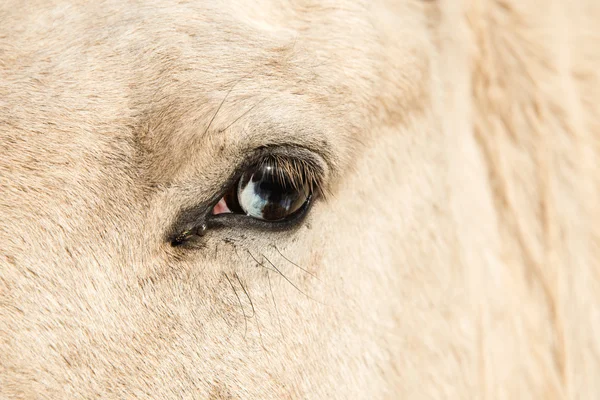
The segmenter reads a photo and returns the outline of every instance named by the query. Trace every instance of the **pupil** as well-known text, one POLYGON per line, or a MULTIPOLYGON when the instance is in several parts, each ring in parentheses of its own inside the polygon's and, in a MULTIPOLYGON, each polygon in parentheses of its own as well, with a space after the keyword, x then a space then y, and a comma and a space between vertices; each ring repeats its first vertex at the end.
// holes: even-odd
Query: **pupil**
POLYGON ((277 190, 277 185, 275 182, 271 181, 262 181, 258 186, 259 190, 265 192, 272 192, 276 190, 277 190))

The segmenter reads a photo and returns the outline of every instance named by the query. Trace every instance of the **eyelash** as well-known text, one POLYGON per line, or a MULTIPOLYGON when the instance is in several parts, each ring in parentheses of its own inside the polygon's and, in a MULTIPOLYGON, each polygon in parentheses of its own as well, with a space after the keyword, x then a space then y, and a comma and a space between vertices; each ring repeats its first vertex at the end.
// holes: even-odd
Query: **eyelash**
POLYGON ((171 231, 178 233, 169 236, 172 247, 187 244, 191 239, 204 236, 206 231, 223 228, 239 227, 267 231, 289 231, 300 224, 317 198, 324 197, 323 185, 325 172, 324 164, 317 159, 312 151, 304 149, 270 148, 263 148, 258 150, 254 156, 248 158, 237 170, 222 188, 218 195, 213 198, 214 200, 204 206, 200 206, 183 213, 192 215, 187 220, 176 224, 180 228, 171 231), (311 189, 311 193, 306 201, 291 218, 277 221, 268 221, 257 219, 248 215, 231 213, 214 215, 211 214, 214 207, 239 181, 244 173, 267 162, 274 163, 286 172, 290 172, 286 179, 295 185, 301 185, 307 182, 311 189), (187 226, 189 229, 183 229, 182 225, 187 226))

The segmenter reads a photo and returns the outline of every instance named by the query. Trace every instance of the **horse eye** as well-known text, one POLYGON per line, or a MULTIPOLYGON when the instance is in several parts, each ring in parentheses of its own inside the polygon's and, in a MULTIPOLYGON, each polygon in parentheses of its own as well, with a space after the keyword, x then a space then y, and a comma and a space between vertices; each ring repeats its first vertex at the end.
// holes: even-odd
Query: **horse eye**
POLYGON ((265 162, 246 171, 239 180, 217 204, 213 209, 212 215, 231 213, 245 214, 257 219, 273 222, 288 219, 300 212, 309 201, 311 196, 310 186, 307 181, 296 176, 289 176, 289 172, 274 163, 265 162))

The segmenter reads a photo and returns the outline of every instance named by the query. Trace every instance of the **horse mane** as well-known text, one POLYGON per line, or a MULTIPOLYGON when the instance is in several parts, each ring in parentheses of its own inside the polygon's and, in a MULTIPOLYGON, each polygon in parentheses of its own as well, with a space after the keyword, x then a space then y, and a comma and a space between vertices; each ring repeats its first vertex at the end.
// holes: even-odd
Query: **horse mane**
MULTIPOLYGON (((600 391, 600 342, 600 319, 597 308, 600 304, 600 195, 600 120, 597 106, 600 102, 600 29, 597 24, 600 19, 600 8, 585 0, 576 2, 578 7, 569 2, 553 4, 542 10, 533 2, 495 0, 474 4, 467 14, 473 45, 471 76, 475 138, 486 166, 501 238, 501 256, 504 273, 520 285, 511 299, 498 300, 514 320, 510 331, 522 341, 520 347, 509 350, 521 353, 530 376, 512 376, 509 386, 531 393, 534 387, 551 397, 590 398, 600 391)), ((502 356, 487 348, 488 363, 498 369, 502 356)), ((502 385, 498 382, 487 379, 489 385, 502 385)))

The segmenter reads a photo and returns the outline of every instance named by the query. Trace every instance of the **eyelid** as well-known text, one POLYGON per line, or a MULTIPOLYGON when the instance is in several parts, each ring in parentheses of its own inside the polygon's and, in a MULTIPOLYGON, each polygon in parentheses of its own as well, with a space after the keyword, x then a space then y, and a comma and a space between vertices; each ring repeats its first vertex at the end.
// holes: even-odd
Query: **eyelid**
POLYGON ((256 149, 240 163, 227 179, 210 199, 195 206, 181 211, 171 226, 167 239, 173 245, 181 240, 183 232, 189 232, 193 236, 200 229, 202 233, 212 228, 233 227, 234 224, 243 228, 253 228, 271 230, 285 230, 292 227, 293 223, 297 223, 303 218, 298 218, 291 221, 273 222, 260 221, 244 215, 230 214, 212 215, 212 210, 225 194, 240 178, 245 171, 268 157, 281 157, 285 159, 295 160, 309 166, 316 180, 315 186, 318 190, 313 193, 307 202, 307 207, 300 213, 305 215, 317 196, 325 194, 327 179, 329 172, 328 166, 321 156, 311 150, 298 146, 264 146, 256 149), (240 217, 250 220, 241 224, 240 217))

